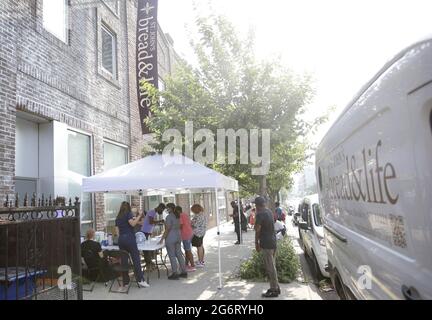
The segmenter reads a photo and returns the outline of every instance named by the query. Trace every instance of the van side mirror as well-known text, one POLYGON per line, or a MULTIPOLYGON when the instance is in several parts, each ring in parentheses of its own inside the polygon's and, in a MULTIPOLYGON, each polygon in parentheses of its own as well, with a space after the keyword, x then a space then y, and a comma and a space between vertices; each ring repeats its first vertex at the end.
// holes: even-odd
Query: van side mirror
POLYGON ((298 225, 300 229, 305 230, 309 230, 309 227, 307 222, 302 221, 301 223, 300 221, 298 225))

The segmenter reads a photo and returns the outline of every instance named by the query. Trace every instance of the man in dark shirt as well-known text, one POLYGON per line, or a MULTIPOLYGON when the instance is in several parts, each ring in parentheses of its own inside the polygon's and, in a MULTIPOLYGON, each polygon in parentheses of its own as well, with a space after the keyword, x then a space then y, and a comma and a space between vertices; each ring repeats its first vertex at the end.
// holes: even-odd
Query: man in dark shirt
POLYGON ((280 293, 280 289, 277 277, 277 273, 275 265, 276 242, 276 238, 274 226, 274 221, 272 212, 266 208, 266 200, 262 197, 257 197, 254 202, 256 206, 255 235, 255 244, 257 252, 261 251, 263 255, 266 269, 270 282, 270 288, 267 292, 262 294, 263 297, 277 297, 280 293))
MULTIPOLYGON (((239 208, 236 202, 232 200, 231 205, 233 209, 233 214, 232 214, 235 230, 236 235, 237 233, 237 242, 234 244, 239 245, 241 242, 241 233, 239 223, 240 225, 239 216, 239 208)), ((243 216, 243 213, 242 214, 243 216)))

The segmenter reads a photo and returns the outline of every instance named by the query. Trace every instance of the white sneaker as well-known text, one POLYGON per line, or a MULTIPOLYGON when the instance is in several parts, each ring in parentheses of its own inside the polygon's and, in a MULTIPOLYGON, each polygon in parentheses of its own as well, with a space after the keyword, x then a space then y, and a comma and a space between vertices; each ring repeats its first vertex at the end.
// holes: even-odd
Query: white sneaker
POLYGON ((126 286, 119 286, 118 292, 122 293, 126 293, 128 290, 128 285, 126 286))
POLYGON ((142 287, 147 288, 151 286, 145 281, 142 281, 138 283, 140 287, 142 287))

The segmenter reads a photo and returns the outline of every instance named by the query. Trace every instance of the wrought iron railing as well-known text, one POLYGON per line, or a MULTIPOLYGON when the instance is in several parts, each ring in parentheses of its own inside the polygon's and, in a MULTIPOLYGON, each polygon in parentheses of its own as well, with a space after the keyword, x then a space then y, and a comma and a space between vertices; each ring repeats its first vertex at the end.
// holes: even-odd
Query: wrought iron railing
POLYGON ((18 195, 13 202, 7 197, 0 211, 0 300, 18 300, 23 299, 46 300, 61 300, 82 299, 81 266, 80 237, 80 203, 78 197, 73 204, 70 198, 67 204, 64 198, 51 199, 43 196, 37 200, 35 194, 29 202, 26 194, 23 207, 19 207, 18 195))

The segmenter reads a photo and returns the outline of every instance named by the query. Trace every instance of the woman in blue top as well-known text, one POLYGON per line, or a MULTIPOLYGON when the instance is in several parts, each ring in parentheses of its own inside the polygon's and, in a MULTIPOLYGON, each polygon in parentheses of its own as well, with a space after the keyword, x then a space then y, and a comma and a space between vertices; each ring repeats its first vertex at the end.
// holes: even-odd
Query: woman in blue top
MULTIPOLYGON (((139 223, 142 218, 142 212, 136 218, 132 215, 130 204, 125 201, 121 203, 120 209, 115 222, 117 230, 119 237, 118 242, 120 250, 124 250, 128 252, 132 258, 134 269, 135 276, 139 286, 146 287, 150 287, 144 279, 144 275, 141 267, 140 258, 135 236, 134 227, 139 223)), ((128 286, 130 281, 129 275, 126 271, 123 275, 123 286, 128 286)), ((129 261, 122 261, 122 264, 127 265, 129 261)), ((121 290, 125 290, 122 287, 121 290)))

